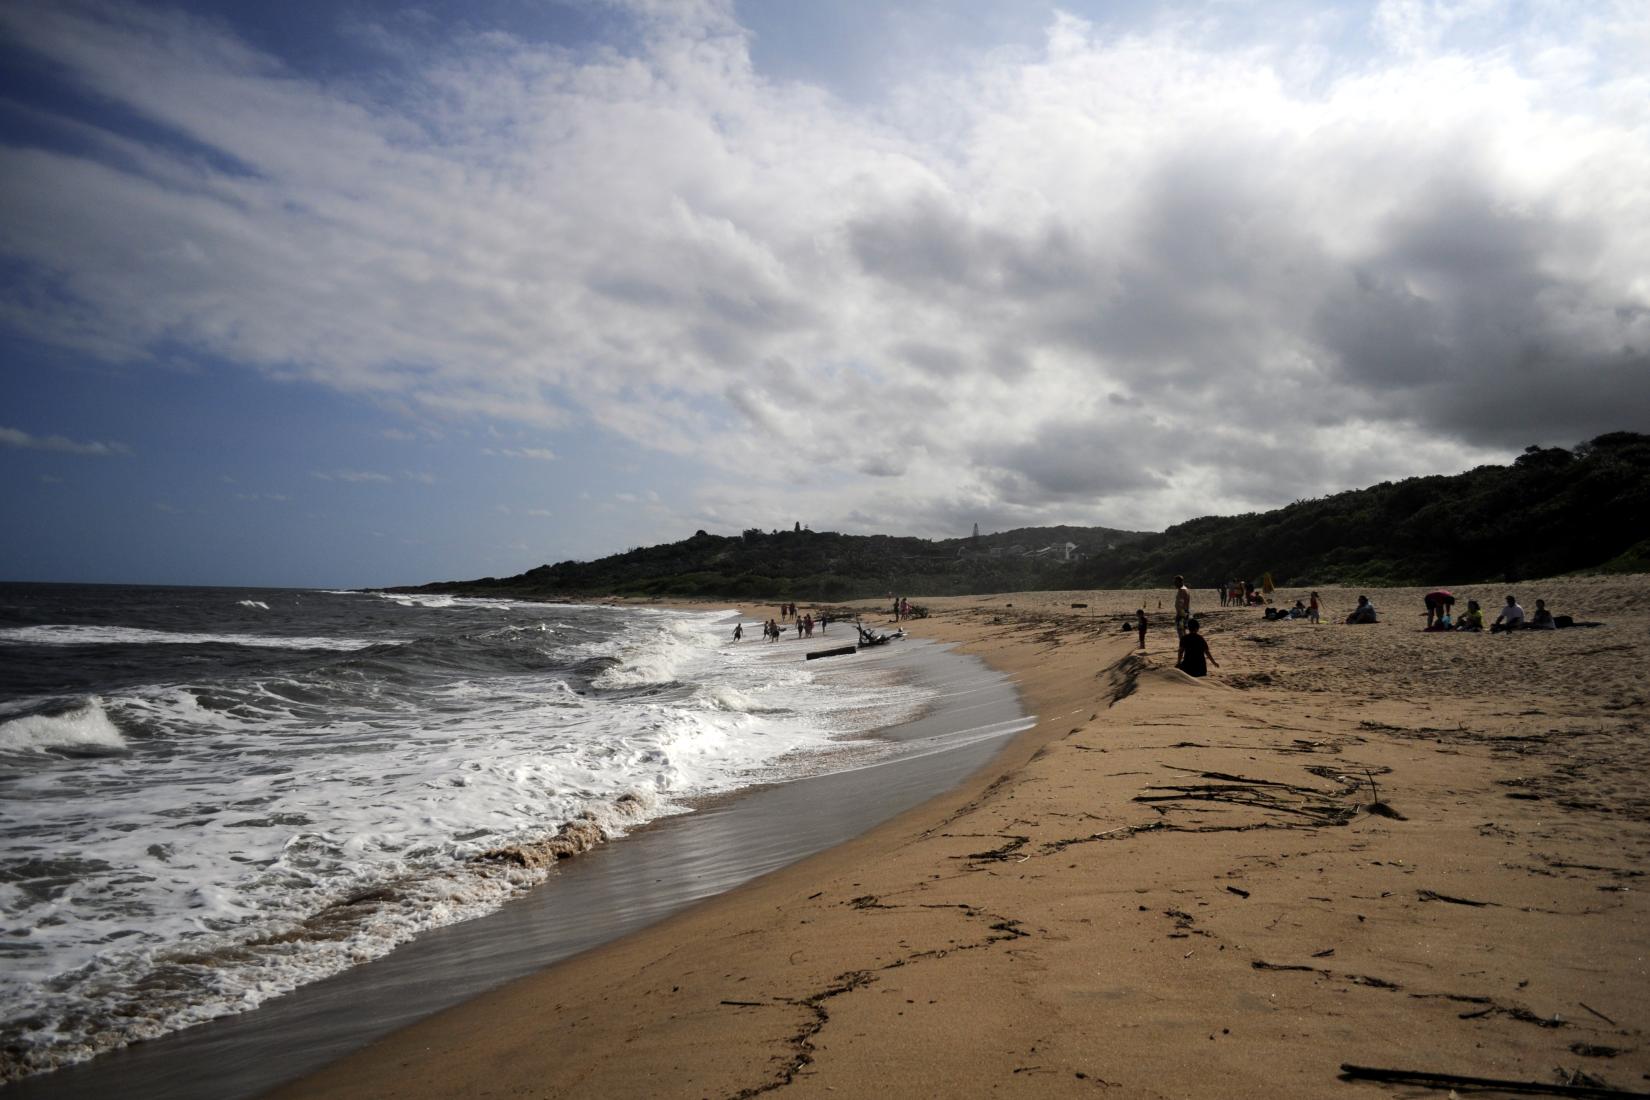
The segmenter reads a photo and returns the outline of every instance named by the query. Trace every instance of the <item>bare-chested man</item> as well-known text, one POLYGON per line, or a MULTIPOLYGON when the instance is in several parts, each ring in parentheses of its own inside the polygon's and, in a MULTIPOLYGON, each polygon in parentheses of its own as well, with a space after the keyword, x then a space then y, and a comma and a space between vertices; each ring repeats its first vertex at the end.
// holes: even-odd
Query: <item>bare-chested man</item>
POLYGON ((1191 594, 1185 583, 1183 576, 1177 575, 1174 579, 1177 590, 1175 594, 1174 615, 1174 626, 1178 638, 1184 637, 1186 630, 1186 624, 1190 617, 1190 608, 1191 594))

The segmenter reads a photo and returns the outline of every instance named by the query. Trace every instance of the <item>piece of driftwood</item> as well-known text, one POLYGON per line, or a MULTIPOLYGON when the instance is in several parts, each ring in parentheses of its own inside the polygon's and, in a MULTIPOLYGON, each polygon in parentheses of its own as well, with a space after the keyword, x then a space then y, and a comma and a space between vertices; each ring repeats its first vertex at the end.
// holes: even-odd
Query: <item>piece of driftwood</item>
POLYGON ((826 650, 807 652, 804 659, 811 660, 828 657, 854 654, 858 650, 854 644, 826 650))
POLYGON ((1595 1016, 1614 1026, 1618 1026, 1614 1020, 1583 1002, 1577 1001, 1578 1005, 1595 1016))
POLYGON ((1498 903, 1464 898, 1447 895, 1428 889, 1418 889, 1417 894, 1421 901, 1438 901, 1472 907, 1485 907, 1498 906, 1498 903))
POLYGON ((1618 1100, 1625 1098, 1647 1098, 1650 1094, 1596 1086, 1549 1084, 1434 1072, 1358 1066, 1344 1063, 1340 1066, 1342 1078, 1441 1088, 1477 1088, 1540 1095, 1618 1100))

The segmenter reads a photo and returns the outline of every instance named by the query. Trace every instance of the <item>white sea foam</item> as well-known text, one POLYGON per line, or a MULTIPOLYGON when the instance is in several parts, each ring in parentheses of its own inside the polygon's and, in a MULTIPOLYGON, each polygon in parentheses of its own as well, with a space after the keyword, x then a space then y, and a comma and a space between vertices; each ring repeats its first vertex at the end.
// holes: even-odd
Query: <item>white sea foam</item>
POLYGON ((266 602, 247 599, 238 601, 238 606, 246 607, 253 609, 270 610, 269 606, 266 602))
MULTIPOLYGON (((346 590, 325 589, 315 590, 318 594, 384 600, 406 607, 417 607, 434 609, 471 608, 507 611, 517 606, 519 601, 488 597, 465 597, 440 594, 393 592, 377 590, 346 590)), ((556 606, 585 606, 559 604, 556 606)))
MULTIPOLYGON (((384 592, 376 591, 368 594, 374 597, 391 601, 401 606, 435 609, 458 608, 474 608, 507 611, 515 606, 515 601, 481 597, 459 597, 441 594, 384 592)), ((360 595, 361 593, 331 592, 327 594, 350 595, 360 595)))
POLYGON ((594 681, 595 686, 607 689, 629 688, 678 682, 685 666, 701 656, 707 642, 705 624, 687 619, 672 618, 660 623, 646 625, 633 632, 618 654, 618 663, 603 672, 594 681))
POLYGON ((0 722, 0 751, 14 752, 25 751, 70 750, 117 752, 126 748, 126 743, 119 730, 108 717, 99 700, 94 698, 77 708, 56 715, 34 714, 0 722))
MULTIPOLYGON (((28 933, 0 978, 5 1038, 40 1066, 70 1060, 255 1004, 386 952, 425 929, 479 915, 547 876, 549 864, 532 856, 564 842, 570 828, 582 844, 684 808, 688 800, 801 771, 870 730, 911 715, 928 695, 853 672, 806 667, 795 649, 731 643, 723 614, 627 613, 617 634, 579 645, 540 621, 492 631, 567 669, 590 657, 613 661, 582 695, 561 675, 520 674, 465 678, 408 694, 339 666, 337 683, 292 674, 217 686, 156 685, 106 697, 55 717, 27 716, 0 724, 4 744, 32 750, 60 744, 115 750, 125 743, 117 725, 144 732, 119 759, 80 758, 15 781, 27 824, 1 837, 11 860, 45 864, 79 852, 90 862, 64 870, 48 899, 11 885, 0 890, 6 923, 28 933)), ((119 628, 77 628, 109 641, 119 628)), ((23 628, 63 639, 60 628, 23 628)))
POLYGON ((0 644, 47 646, 193 644, 219 644, 266 648, 352 651, 383 643, 372 640, 330 637, 289 637, 269 635, 176 632, 117 626, 50 624, 0 629, 0 644))

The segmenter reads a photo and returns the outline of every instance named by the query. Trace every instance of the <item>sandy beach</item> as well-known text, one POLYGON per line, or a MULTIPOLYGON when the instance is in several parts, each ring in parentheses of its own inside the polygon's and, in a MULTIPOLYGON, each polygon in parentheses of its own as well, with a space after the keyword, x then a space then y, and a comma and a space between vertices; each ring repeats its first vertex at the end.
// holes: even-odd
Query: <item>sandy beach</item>
MULTIPOLYGON (((1501 636, 1422 633, 1422 589, 1369 590, 1384 621, 1370 627, 1339 624, 1358 592, 1324 588, 1327 623, 1265 622, 1257 609, 1222 609, 1209 591, 1194 594, 1218 668, 1202 681, 1175 671, 1168 592, 1059 592, 931 599, 910 632, 954 643, 1014 677, 1037 723, 964 784, 849 842, 414 1025, 274 1094, 283 1097, 910 1095, 1105 1095, 1111 1097, 1447 1095, 1447 1088, 1339 1080, 1344 1065, 1650 1094, 1650 796, 1645 674, 1650 637, 1650 576, 1520 583, 1519 598, 1602 626, 1501 636), (1145 650, 1119 626, 1139 606, 1152 614, 1145 650)), ((1480 586, 1455 592, 1494 614, 1506 590, 1480 586)), ((1306 593, 1280 589, 1279 607, 1306 593)))

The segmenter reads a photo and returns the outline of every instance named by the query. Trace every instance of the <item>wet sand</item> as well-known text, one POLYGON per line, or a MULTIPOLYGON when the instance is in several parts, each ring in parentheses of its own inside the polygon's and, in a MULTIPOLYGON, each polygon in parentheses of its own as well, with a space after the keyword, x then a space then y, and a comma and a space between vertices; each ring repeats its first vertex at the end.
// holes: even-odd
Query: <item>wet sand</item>
MULTIPOLYGON (((1602 627, 1498 636, 1421 634, 1421 589, 1371 592, 1386 621, 1370 627, 1268 621, 1196 594, 1219 669, 1197 681, 1173 669, 1174 636, 1157 605, 1168 593, 1048 593, 924 600, 934 613, 911 630, 956 642, 1014 676, 1040 722, 964 785, 855 840, 406 1029, 278 1094, 289 1097, 869 1095, 1209 1096, 1444 1095, 1418 1086, 1340 1082, 1343 1064, 1650 1093, 1650 796, 1645 674, 1650 640, 1650 577, 1524 583, 1518 594, 1602 627), (1139 605, 1154 614, 1144 653, 1119 625, 1139 605)), ((1323 589, 1331 619, 1344 615, 1356 593, 1323 589)), ((1456 590, 1495 609, 1502 590, 1456 590)))

